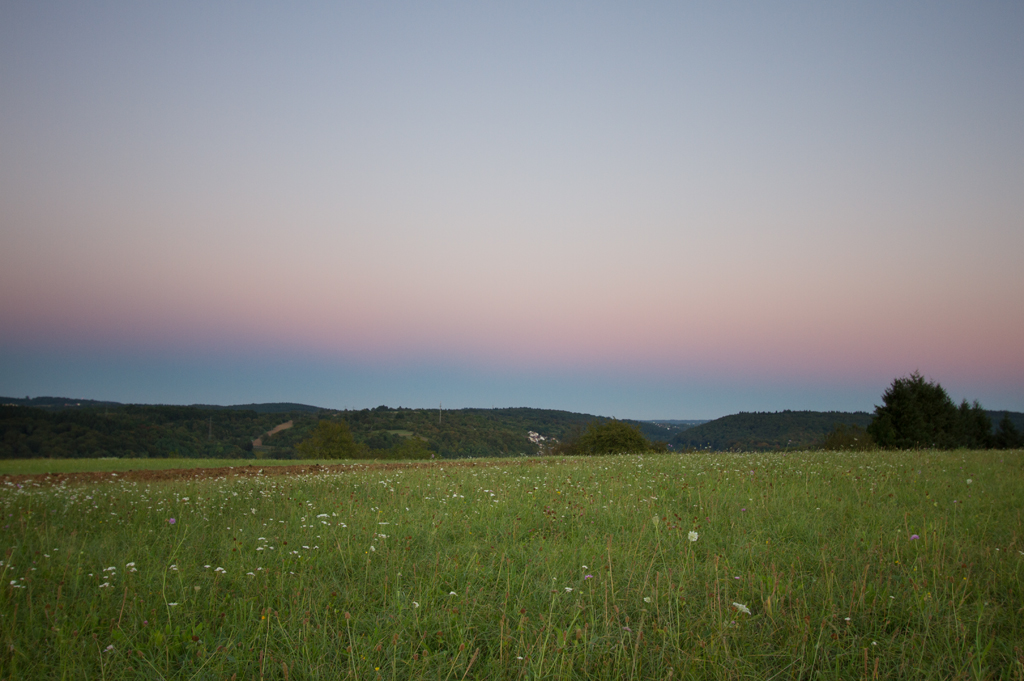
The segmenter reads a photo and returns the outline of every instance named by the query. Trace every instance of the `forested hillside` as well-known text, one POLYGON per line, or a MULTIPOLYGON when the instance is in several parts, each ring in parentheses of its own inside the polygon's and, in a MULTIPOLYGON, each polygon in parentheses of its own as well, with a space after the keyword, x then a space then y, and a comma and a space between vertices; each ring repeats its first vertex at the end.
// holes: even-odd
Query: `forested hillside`
POLYGON ((871 421, 872 415, 866 412, 838 412, 792 411, 787 410, 782 412, 749 413, 745 412, 720 418, 688 429, 673 437, 670 443, 675 450, 698 449, 723 450, 758 450, 803 449, 815 446, 822 441, 827 433, 837 424, 856 425, 865 428, 871 421))
MULTIPOLYGON (((534 455, 548 450, 557 443, 578 437, 590 423, 608 421, 606 417, 555 410, 525 408, 440 410, 380 407, 361 410, 337 411, 290 403, 254 404, 245 407, 133 405, 64 398, 0 399, 0 458, 153 457, 252 458, 296 458, 295 445, 307 438, 320 420, 345 421, 365 457, 384 458, 408 438, 420 438, 437 458, 534 455), (268 432, 289 421, 292 425, 269 436, 268 432), (19 406, 16 402, 29 402, 34 406, 19 406)), ((873 416, 865 412, 786 411, 774 413, 740 413, 696 425, 681 421, 632 422, 650 442, 667 442, 673 450, 771 450, 816 447, 837 424, 866 428, 873 416)), ((1008 412, 1019 431, 1024 431, 1024 413, 1008 412)), ((988 411, 994 425, 1002 419, 1004 412, 988 411)))
MULTIPOLYGON (((110 401, 103 401, 62 397, 48 397, 24 398, 0 397, 0 404, 7 406, 19 406, 34 407, 54 411, 88 409, 92 409, 100 407, 122 407, 126 404, 110 401)), ((254 403, 250 404, 225 406, 194 404, 189 406, 207 410, 254 411, 258 413, 273 413, 304 412, 315 413, 321 411, 320 407, 296 403, 254 403)), ((161 405, 146 405, 150 406, 163 406, 161 405)))
POLYGON ((1010 421, 1019 432, 1024 432, 1024 412, 1003 411, 993 410, 986 410, 986 413, 990 419, 994 427, 997 427, 1004 416, 1008 416, 1010 421))
POLYGON ((0 458, 153 457, 242 458, 252 456, 252 440, 284 421, 293 420, 298 426, 295 431, 306 431, 316 423, 315 414, 296 412, 261 414, 252 410, 235 410, 177 406, 123 405, 54 410, 6 405, 0 407, 0 458))
MULTIPOLYGON (((379 407, 355 411, 325 410, 298 404, 245 405, 245 409, 215 406, 128 405, 61 398, 36 398, 34 407, 12 405, 14 398, 0 398, 6 404, 0 408, 0 458, 163 457, 244 458, 253 457, 294 458, 294 447, 307 437, 320 420, 344 420, 367 456, 383 458, 406 438, 421 438, 438 458, 532 455, 592 423, 606 418, 563 411, 525 408, 440 410, 379 407), (276 426, 291 421, 291 427, 269 435, 276 426), (260 446, 252 448, 258 437, 260 446)), ((680 429, 637 422, 647 438, 663 441, 680 429)))

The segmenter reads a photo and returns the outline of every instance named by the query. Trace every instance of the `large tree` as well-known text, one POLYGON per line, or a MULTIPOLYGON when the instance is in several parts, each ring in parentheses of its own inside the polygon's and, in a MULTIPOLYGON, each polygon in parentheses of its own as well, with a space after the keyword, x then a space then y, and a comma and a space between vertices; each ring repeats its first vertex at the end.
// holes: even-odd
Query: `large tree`
POLYGON ((908 377, 897 378, 883 395, 883 405, 875 407, 875 414, 867 430, 878 445, 885 448, 938 448, 945 449, 959 447, 984 448, 992 445, 991 422, 981 405, 976 401, 970 406, 965 399, 958 409, 940 384, 927 381, 917 371, 908 377))

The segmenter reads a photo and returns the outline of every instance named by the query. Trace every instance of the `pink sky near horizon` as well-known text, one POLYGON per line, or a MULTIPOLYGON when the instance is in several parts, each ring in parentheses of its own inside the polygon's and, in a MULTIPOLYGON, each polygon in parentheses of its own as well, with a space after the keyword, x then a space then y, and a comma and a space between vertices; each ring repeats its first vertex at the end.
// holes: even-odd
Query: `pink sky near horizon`
MULTIPOLYGON (((110 2, 93 7, 8 5, 0 26, 0 350, 52 353, 280 357, 299 356, 382 367, 452 365, 496 374, 539 371, 746 382, 756 387, 789 380, 841 391, 918 370, 936 380, 987 389, 1024 411, 1024 191, 1024 45, 1024 12, 1012 6, 894 8, 882 2, 846 8, 787 2, 772 9, 725 3, 715 9, 656 3, 644 9, 602 5, 582 10, 536 3, 515 9, 403 6, 396 11, 321 7, 238 11, 187 3, 173 10, 110 2)), ((0 373, 0 393, 31 391, 31 377, 0 373)))
POLYGON ((202 285, 184 296, 180 287, 159 291, 160 279, 150 282, 108 281, 82 287, 71 281, 49 280, 43 291, 31 291, 21 301, 24 309, 3 309, 4 318, 14 321, 2 334, 4 341, 30 346, 174 349, 296 352, 371 362, 461 360, 478 367, 635 370, 680 373, 850 378, 930 366, 936 376, 972 375, 995 381, 1020 381, 1024 374, 1024 360, 1019 350, 1024 337, 1019 320, 1000 314, 1010 302, 993 296, 986 306, 955 299, 933 303, 904 293, 886 305, 877 300, 878 291, 869 289, 854 299, 831 297, 832 291, 789 290, 766 274, 759 292, 718 293, 706 300, 647 295, 643 290, 593 292, 601 285, 591 281, 586 295, 504 299, 492 292, 448 293, 444 287, 419 287, 415 294, 372 296, 333 295, 301 291, 203 291, 202 285), (957 323, 950 325, 947 309, 954 309, 957 323))

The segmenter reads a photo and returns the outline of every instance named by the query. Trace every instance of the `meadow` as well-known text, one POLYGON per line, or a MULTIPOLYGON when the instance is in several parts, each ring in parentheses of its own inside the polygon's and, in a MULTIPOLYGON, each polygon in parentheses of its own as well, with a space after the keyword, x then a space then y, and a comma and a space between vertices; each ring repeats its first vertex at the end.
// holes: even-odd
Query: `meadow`
POLYGON ((1024 679, 1024 451, 809 452, 442 461, 419 467, 362 467, 300 476, 227 475, 212 479, 153 482, 122 480, 84 484, 5 481, 0 487, 0 677, 12 679, 645 679, 652 678, 793 679, 991 678, 1024 679))
POLYGON ((245 467, 254 466, 262 468, 274 466, 292 466, 324 464, 323 460, 295 459, 235 459, 179 458, 103 458, 54 459, 48 458, 18 459, 0 460, 0 475, 33 475, 62 473, 113 472, 190 469, 199 468, 245 467))

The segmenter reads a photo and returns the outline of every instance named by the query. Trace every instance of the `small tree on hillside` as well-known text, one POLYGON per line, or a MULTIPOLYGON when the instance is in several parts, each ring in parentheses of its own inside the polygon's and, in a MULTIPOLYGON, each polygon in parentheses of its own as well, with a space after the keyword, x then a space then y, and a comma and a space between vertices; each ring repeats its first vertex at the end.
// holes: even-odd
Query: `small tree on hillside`
POLYGON ((601 423, 595 422, 590 424, 587 429, 575 442, 576 453, 583 455, 593 455, 627 453, 647 451, 651 449, 651 444, 641 433, 638 426, 632 425, 616 420, 612 420, 601 423))
POLYGON ((297 445, 296 450, 301 458, 316 459, 330 459, 359 458, 360 448, 355 442, 347 425, 344 421, 335 421, 321 420, 308 438, 297 445))
POLYGON ((1005 412, 999 424, 994 437, 994 446, 1003 449, 1017 448, 1024 445, 1024 438, 1017 429, 1010 418, 1009 413, 1005 412))
POLYGON ((958 410, 958 426, 956 434, 956 445, 974 449, 989 448, 993 445, 992 426, 991 419, 976 399, 972 406, 964 399, 958 410))
POLYGON ((555 455, 566 456, 572 456, 579 454, 578 447, 579 440, 582 436, 585 429, 578 423, 572 425, 556 444, 551 448, 550 452, 555 455))

